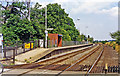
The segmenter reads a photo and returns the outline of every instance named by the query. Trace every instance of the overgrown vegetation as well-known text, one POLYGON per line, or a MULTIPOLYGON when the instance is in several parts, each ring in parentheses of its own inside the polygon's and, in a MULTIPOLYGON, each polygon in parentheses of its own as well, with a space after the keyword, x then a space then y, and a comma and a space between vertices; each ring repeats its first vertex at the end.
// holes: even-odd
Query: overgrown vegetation
MULTIPOLYGON (((44 34, 45 28, 45 8, 41 8, 42 5, 36 3, 36 5, 30 9, 31 11, 30 17, 30 21, 27 19, 28 15, 28 8, 26 4, 22 2, 13 2, 11 3, 7 2, 7 6, 4 5, 1 7, 5 9, 3 11, 2 9, 3 18, 3 22, 2 27, 3 31, 2 31, 4 38, 4 42, 6 46, 13 45, 17 41, 22 42, 20 43, 31 41, 29 40, 34 40, 42 38, 43 40, 45 37, 45 32, 44 34)), ((62 34, 63 36, 63 40, 66 41, 87 41, 87 40, 91 42, 93 41, 93 37, 92 39, 90 36, 88 37, 82 34, 81 36, 78 30, 76 28, 72 18, 69 17, 69 14, 65 13, 65 10, 61 8, 61 5, 59 5, 57 3, 53 4, 48 4, 47 7, 47 24, 48 28, 54 28, 54 30, 48 32, 51 33, 55 33, 62 34)))
POLYGON ((111 37, 114 39, 116 39, 116 42, 119 46, 120 44, 120 31, 118 31, 116 32, 110 33, 111 37))

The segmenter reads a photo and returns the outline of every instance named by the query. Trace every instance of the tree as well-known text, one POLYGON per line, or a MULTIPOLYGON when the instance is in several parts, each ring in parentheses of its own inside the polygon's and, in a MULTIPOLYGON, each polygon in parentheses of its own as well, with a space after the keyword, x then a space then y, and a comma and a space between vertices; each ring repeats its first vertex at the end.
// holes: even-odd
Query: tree
POLYGON ((89 34, 87 39, 89 42, 93 42, 94 39, 93 38, 92 36, 91 38, 89 34))
POLYGON ((116 42, 119 46, 120 44, 120 31, 118 31, 116 32, 110 33, 111 37, 114 39, 116 39, 116 42))
POLYGON ((80 37, 80 41, 88 41, 86 39, 88 38, 83 34, 81 34, 80 37))
POLYGON ((36 34, 33 35, 36 36, 39 40, 41 38, 42 40, 45 36, 45 32, 44 34, 45 30, 45 24, 44 26, 45 22, 45 18, 43 12, 45 10, 43 10, 39 8, 43 5, 41 5, 37 3, 36 3, 34 7, 35 8, 31 8, 31 12, 30 16, 33 27, 36 31, 36 34))
MULTIPOLYGON (((70 40, 75 41, 77 40, 79 35, 80 35, 79 32, 75 27, 75 25, 72 18, 68 17, 68 14, 64 12, 66 11, 60 7, 62 6, 60 4, 59 6, 56 2, 55 4, 48 4, 47 7, 47 27, 49 28, 53 28, 54 30, 48 32, 51 33, 55 33, 62 34, 63 36, 63 40, 68 41, 72 41, 70 40)), ((31 8, 31 20, 34 27, 34 29, 38 32, 35 34, 37 37, 38 38, 44 38, 45 36, 44 32, 45 28, 45 8, 41 8, 42 5, 41 5, 38 3, 37 2, 34 8, 31 8)))
POLYGON ((61 5, 59 5, 56 3, 54 4, 48 4, 47 7, 47 14, 48 18, 47 16, 48 22, 48 27, 50 28, 54 28, 54 30, 49 32, 50 33, 56 33, 64 35, 63 36, 63 40, 74 41, 76 41, 78 36, 80 35, 79 32, 75 27, 75 25, 72 18, 68 17, 70 15, 66 13, 65 14, 65 10, 61 8, 61 5))
MULTIPOLYGON (((2 11, 3 17, 3 21, 4 23, 2 25, 3 31, 4 41, 6 44, 7 45, 13 45, 16 41, 27 42, 31 40, 39 39, 42 38, 42 39, 45 38, 45 8, 41 8, 42 4, 41 6, 38 2, 34 7, 29 8, 31 9, 30 18, 30 22, 28 19, 28 13, 29 13, 27 5, 23 2, 13 2, 11 3, 7 2, 6 6, 3 6, 1 7, 5 9, 3 10, 2 11)), ((87 40, 87 37, 84 35, 82 34, 81 36, 78 30, 76 28, 72 18, 69 17, 69 14, 66 13, 64 9, 61 8, 61 5, 59 5, 56 3, 54 4, 48 4, 47 7, 47 24, 48 28, 53 28, 54 30, 48 32, 51 33, 55 33, 62 34, 63 36, 63 40, 66 41, 80 41, 87 40)))
POLYGON ((33 39, 35 39, 35 36, 34 38, 30 37, 36 33, 36 32, 33 27, 31 21, 30 22, 27 18, 26 12, 27 8, 23 2, 12 2, 10 5, 7 1, 7 4, 5 8, 3 5, 4 10, 2 11, 4 23, 3 22, 2 27, 3 31, 2 31, 4 38, 4 43, 7 45, 5 46, 9 45, 13 45, 16 41, 20 41, 25 42, 29 41, 33 39))

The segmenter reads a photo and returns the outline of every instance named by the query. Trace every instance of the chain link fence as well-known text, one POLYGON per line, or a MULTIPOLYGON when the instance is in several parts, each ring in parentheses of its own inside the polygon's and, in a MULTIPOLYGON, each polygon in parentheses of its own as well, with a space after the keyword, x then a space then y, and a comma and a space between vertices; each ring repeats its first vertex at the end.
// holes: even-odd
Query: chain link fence
MULTIPOLYGON (((83 41, 84 42, 76 41, 62 41, 62 47, 67 46, 78 45, 83 44, 87 44, 87 42, 83 41)), ((58 47, 58 42, 53 40, 49 40, 48 43, 48 48, 57 47, 58 47)))
POLYGON ((48 40, 48 48, 57 47, 58 46, 57 39, 56 41, 52 40, 48 40))
MULTIPOLYGON (((3 52, 4 56, 3 54, 4 58, 9 59, 13 58, 11 59, 13 59, 13 64, 15 61, 15 56, 16 56, 23 53, 27 52, 34 49, 38 47, 41 47, 41 43, 40 39, 32 41, 31 41, 24 43, 17 42, 13 45, 15 46, 4 46, 3 52)), ((0 56, 0 58, 1 58, 1 57, 0 56)))
POLYGON ((74 41, 62 41, 62 45, 63 47, 66 46, 78 45, 83 44, 87 44, 87 42, 74 41))

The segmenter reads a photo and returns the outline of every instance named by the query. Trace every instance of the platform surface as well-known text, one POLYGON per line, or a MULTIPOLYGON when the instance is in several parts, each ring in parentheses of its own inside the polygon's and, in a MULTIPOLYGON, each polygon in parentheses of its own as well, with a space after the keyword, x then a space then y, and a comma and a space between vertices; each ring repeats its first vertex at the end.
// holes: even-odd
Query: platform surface
POLYGON ((55 50, 61 49, 70 48, 81 46, 85 45, 87 44, 83 44, 81 45, 68 46, 62 47, 46 48, 37 48, 33 50, 27 52, 16 56, 15 59, 16 59, 16 63, 14 64, 24 64, 26 60, 27 61, 30 62, 34 62, 39 59, 48 54, 55 50))

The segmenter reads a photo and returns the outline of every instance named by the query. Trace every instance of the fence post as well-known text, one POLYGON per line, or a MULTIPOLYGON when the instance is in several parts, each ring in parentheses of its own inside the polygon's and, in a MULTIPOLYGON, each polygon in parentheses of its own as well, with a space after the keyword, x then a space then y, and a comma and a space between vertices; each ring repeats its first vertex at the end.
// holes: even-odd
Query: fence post
POLYGON ((40 42, 38 38, 38 47, 40 47, 40 42))
POLYGON ((25 43, 23 43, 23 52, 25 52, 25 43))
POLYGON ((15 56, 16 46, 13 50, 13 64, 15 64, 15 56))
POLYGON ((18 46, 18 42, 17 40, 16 47, 16 56, 17 54, 17 50, 18 46))
MULTIPOLYGON (((39 47, 37 45, 37 40, 35 40, 35 48, 39 47)), ((34 44, 33 43, 33 45, 34 45, 34 44)))
POLYGON ((4 53, 4 58, 6 58, 6 48, 5 46, 4 53))
POLYGON ((31 40, 30 42, 30 51, 31 49, 31 40))

